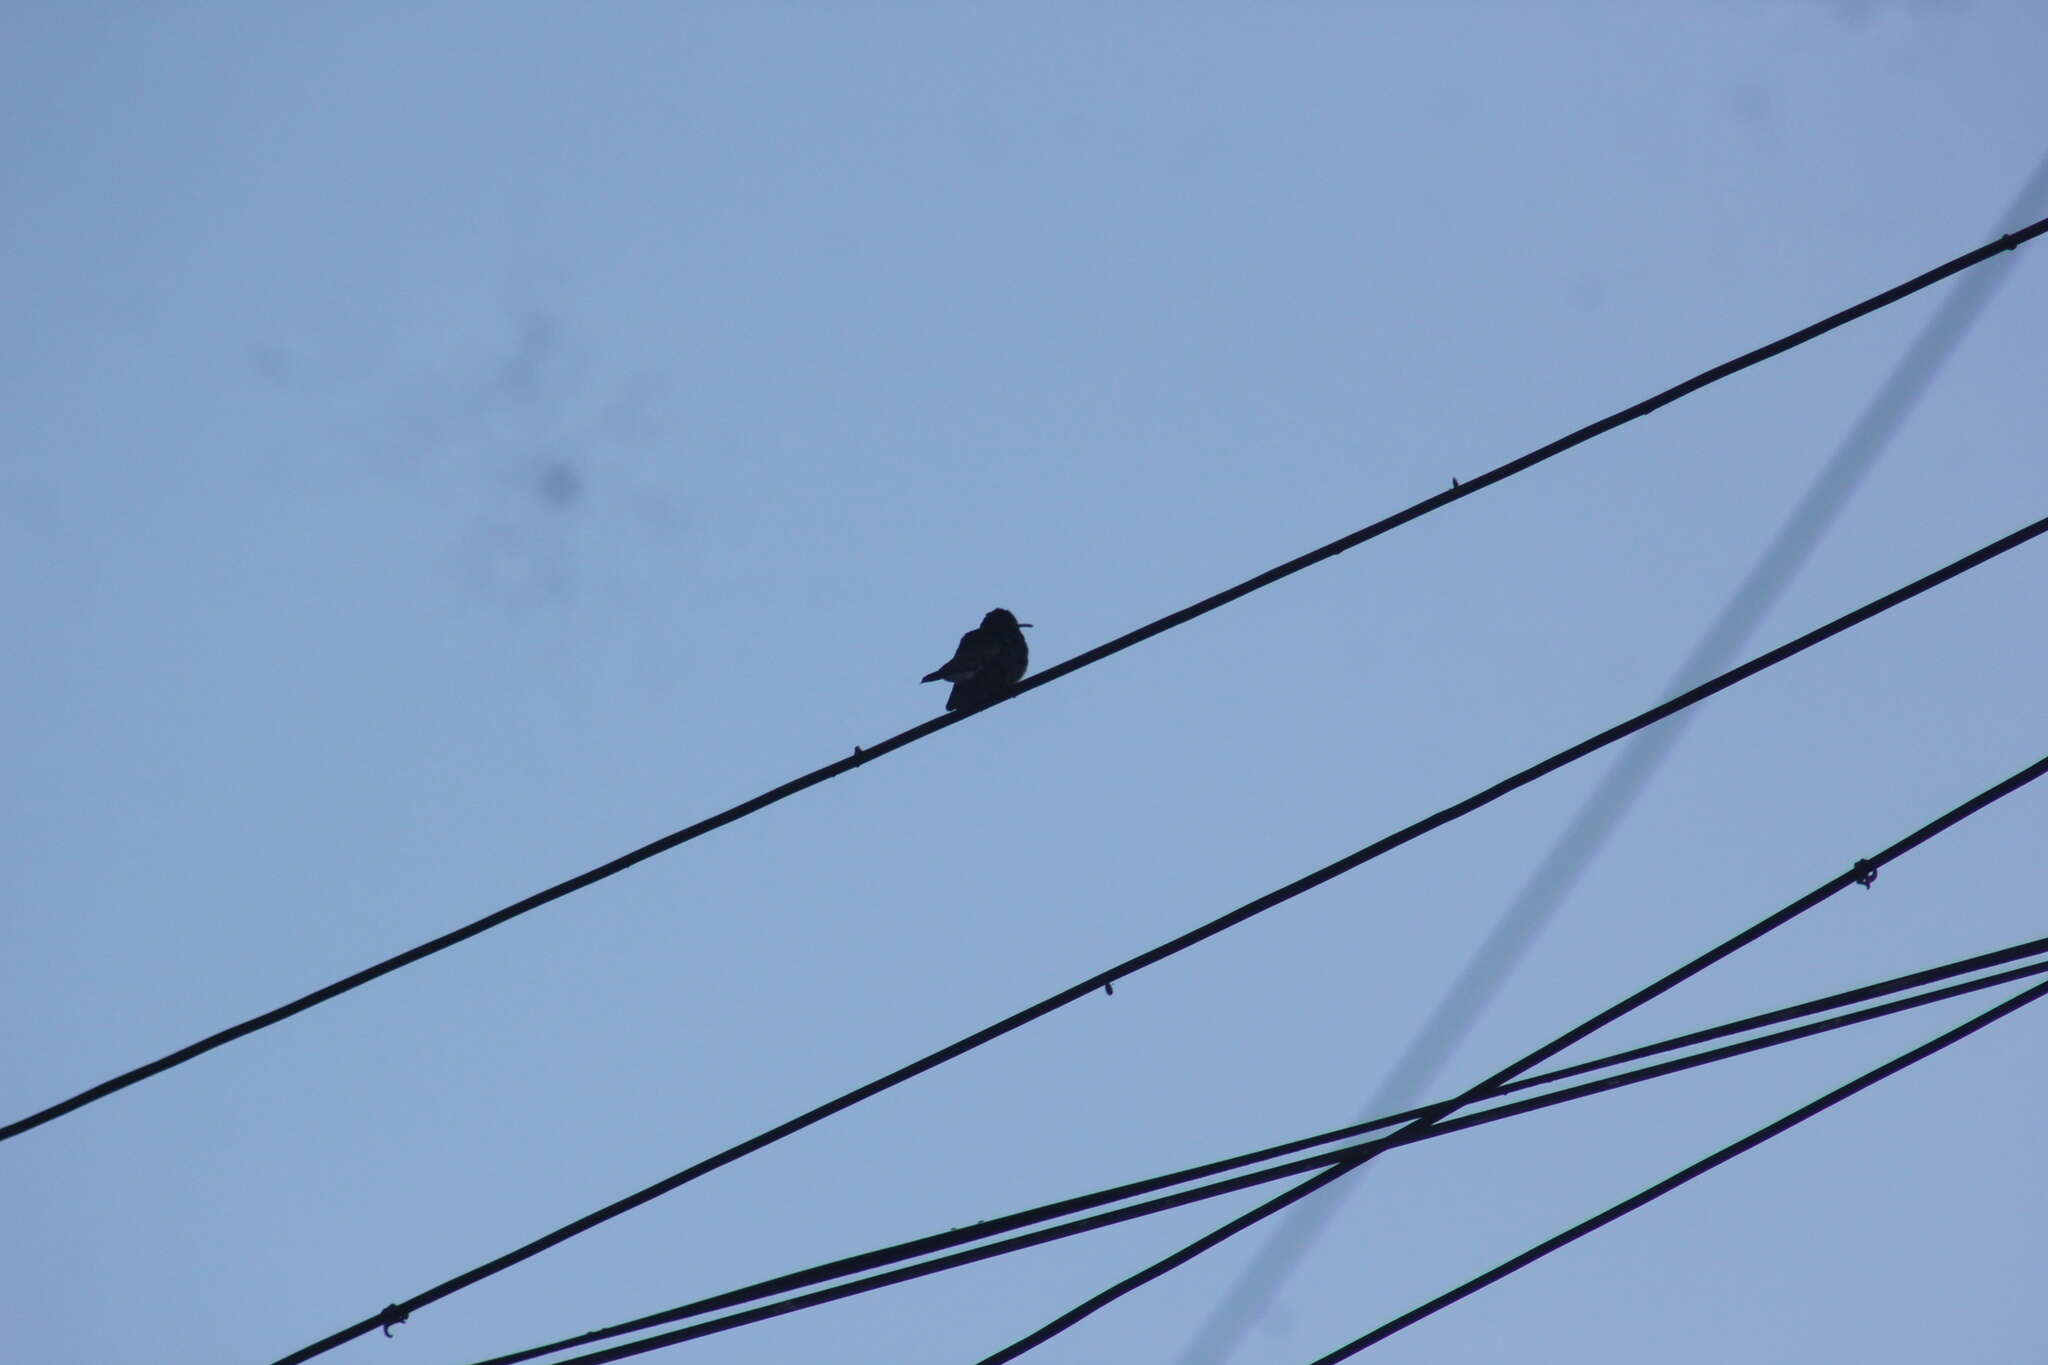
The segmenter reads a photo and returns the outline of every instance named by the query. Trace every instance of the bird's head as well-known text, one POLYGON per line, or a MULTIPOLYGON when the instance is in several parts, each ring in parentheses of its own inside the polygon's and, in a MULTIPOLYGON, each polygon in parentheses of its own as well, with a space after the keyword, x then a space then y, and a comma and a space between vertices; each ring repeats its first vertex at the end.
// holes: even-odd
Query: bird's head
POLYGON ((1008 629, 1029 628, 1030 623, 1020 623, 1010 611, 997 607, 986 614, 982 623, 983 628, 993 627, 1008 629))

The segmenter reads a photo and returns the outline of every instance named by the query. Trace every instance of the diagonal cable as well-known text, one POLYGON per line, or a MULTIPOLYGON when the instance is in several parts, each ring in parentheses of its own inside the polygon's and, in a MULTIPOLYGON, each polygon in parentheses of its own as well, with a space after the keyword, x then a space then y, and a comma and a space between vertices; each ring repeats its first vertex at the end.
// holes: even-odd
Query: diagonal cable
MULTIPOLYGON (((1338 1149, 1206 1184, 1188 1186, 1173 1193, 923 1261, 914 1258, 938 1247, 958 1247, 990 1233, 965 1228, 847 1260, 895 1267, 837 1284, 828 1283, 844 1262, 800 1272, 644 1318, 479 1362, 475 1365, 515 1365, 652 1326, 708 1314, 722 1307, 763 1299, 805 1285, 827 1283, 828 1287, 703 1321, 675 1331, 557 1361, 553 1365, 601 1365, 1112 1226, 1402 1146, 1414 1144, 1616 1090, 1859 1023, 2048 973, 2048 961, 2038 960, 1993 976, 1907 997, 1861 1010, 1463 1115, 1377 1142, 1338 1149)), ((1100 1205, 1112 1202, 1110 1191, 1064 1203, 1100 1205)), ((1144 1183, 1151 1186, 1192 1177, 1183 1172, 1144 1183)), ((1252 1163, 1254 1156, 1214 1165, 1225 1169, 1252 1163)), ((1406 1116, 1389 1116, 1372 1126, 1392 1126, 1406 1116)), ((1304 1139, 1287 1147, 1311 1146, 1322 1139, 1304 1139)), ((1043 1211, 1033 1210, 1000 1221, 1020 1219, 1043 1211)), ((1526 1078, 1527 1084, 1541 1084, 1548 1076, 1526 1078)))
MULTIPOLYGON (((593 1365, 655 1350, 1315 1170, 1366 1149, 1344 1148, 1235 1177, 1234 1172, 1401 1125, 1442 1108, 1442 1101, 1244 1154, 1058 1201, 807 1268, 561 1340, 480 1361, 475 1365, 514 1365, 692 1318, 709 1320, 610 1352, 576 1357, 557 1365, 593 1365), (745 1311, 709 1318, 734 1307, 745 1311)), ((1453 1118, 1411 1133, 1404 1146, 2004 985, 2048 973, 2048 938, 2042 938, 1508 1082, 1483 1099, 1492 1099, 1747 1033, 1757 1036, 1453 1118), (1954 980, 1993 967, 2006 969, 1964 981, 1954 980), (1813 1019, 1854 1004, 1865 1007, 1813 1019), (1766 1034, 1756 1032, 1782 1023, 1791 1025, 1766 1034)))
POLYGON ((281 1358, 276 1365, 298 1365, 350 1340, 405 1319, 412 1312, 508 1268, 743 1157, 982 1046, 1136 972, 1159 963, 1503 797, 1556 770, 1600 750, 2035 539, 2048 530, 2046 516, 1905 585, 1610 728, 1565 749, 1311 873, 1008 1016, 980 1030, 505 1253, 281 1358))
POLYGON ((981 1361, 977 1365, 1003 1365, 1075 1325, 1103 1307, 1343 1178, 1380 1152, 1442 1122, 1458 1110, 1501 1090, 1506 1084, 1718 962, 1781 927, 1853 883, 1869 886, 1885 865, 1963 819, 2040 776, 2048 767, 2046 758, 1981 793, 1753 925, 1500 1070, 1453 1099, 1426 1110, 1400 1130, 1267 1201, 1095 1295, 1059 1317, 981 1361))
MULTIPOLYGON (((1030 691, 1129 648, 1499 482, 1718 381, 1774 357, 2048 233, 2048 218, 2000 237, 1901 284, 1707 371, 1454 487, 1025 679, 1014 692, 1030 691)), ((234 1041, 267 1028, 614 875, 975 714, 963 711, 936 717, 787 782, 564 881, 301 996, 94 1085, 0 1128, 0 1142, 12 1138, 234 1041)))
MULTIPOLYGON (((1675 690, 1726 667, 1775 605, 2008 275, 2014 262, 2009 256, 1968 275, 1950 289, 1736 589, 1676 671, 1666 691, 1675 690)), ((1686 729, 1686 718, 1643 734, 1621 750, 1374 1091, 1362 1112, 1370 1114, 1409 1103, 1429 1087, 1656 774, 1686 729)), ((1206 1317, 1181 1355, 1180 1365, 1222 1365, 1334 1218, 1348 1195, 1306 1203, 1282 1221, 1206 1317)), ((2048 209, 2048 157, 2043 157, 1997 224, 2025 221, 2048 209)))
POLYGON ((2048 994, 2048 981, 2036 984, 1908 1052, 1872 1070, 1648 1188, 1329 1353, 1319 1358, 1312 1365, 1334 1365, 1547 1255, 1645 1205, 1886 1078, 1922 1060, 2048 994))

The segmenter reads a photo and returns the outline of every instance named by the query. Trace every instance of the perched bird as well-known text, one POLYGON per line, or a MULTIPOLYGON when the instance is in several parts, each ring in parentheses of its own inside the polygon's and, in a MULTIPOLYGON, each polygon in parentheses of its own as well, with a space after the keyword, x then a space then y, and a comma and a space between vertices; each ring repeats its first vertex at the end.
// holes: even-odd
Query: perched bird
POLYGON ((1006 696, 1024 674, 1028 663, 1028 648, 1020 630, 1030 623, 1020 623, 1010 611, 999 608, 987 612, 980 625, 962 636, 953 658, 920 681, 948 681, 954 685, 946 705, 948 711, 978 708, 1006 696))

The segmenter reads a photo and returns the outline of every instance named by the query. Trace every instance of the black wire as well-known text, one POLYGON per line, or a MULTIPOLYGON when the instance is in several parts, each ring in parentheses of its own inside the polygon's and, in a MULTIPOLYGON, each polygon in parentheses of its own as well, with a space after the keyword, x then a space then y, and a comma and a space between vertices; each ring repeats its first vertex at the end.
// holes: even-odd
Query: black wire
MULTIPOLYGON (((1441 1107, 1439 1102, 1203 1165, 1067 1199, 793 1272, 667 1310, 482 1361, 475 1365, 511 1365, 903 1263, 975 1242, 987 1243, 966 1252, 863 1278, 640 1342, 624 1355, 582 1356, 556 1365, 617 1359, 712 1334, 1281 1179, 1353 1156, 1362 1148, 1341 1149, 1223 1182, 1191 1188, 1196 1182, 1404 1123, 1441 1107), (1177 1194, 999 1241, 989 1239, 1179 1186, 1177 1194)), ((1940 1002, 2048 972, 2048 958, 1986 976, 1913 994, 1912 988, 2048 952, 2048 937, 2027 943, 1646 1045, 1619 1054, 1515 1080, 1499 1088, 1496 1096, 1548 1085, 1567 1078, 1874 999, 1882 1003, 1444 1121, 1413 1133, 1404 1146, 1940 1002)))
MULTIPOLYGON (((998 1241, 973 1249, 894 1269, 634 1342, 557 1361, 553 1365, 601 1365, 821 1305, 1322 1168, 1341 1174, 1373 1155, 1650 1080, 2030 976, 2048 975, 2048 962, 2037 962, 2008 972, 1682 1058, 1451 1119, 1434 1126, 1414 1128, 1378 1141, 1328 1152, 998 1241)), ((688 1315, 693 1317, 742 1300, 737 1296, 765 1297, 788 1289, 755 1286, 681 1309, 476 1363, 480 1365, 514 1365, 688 1315)), ((956 1245, 986 1233, 969 1228, 945 1235, 947 1245, 956 1245)))
POLYGON ((1333 1365, 1388 1337, 1652 1201, 1889 1076, 1941 1050, 2048 993, 2048 981, 2037 984, 1910 1051, 1878 1067, 1625 1200, 1547 1240, 1318 1359, 1312 1365, 1333 1365))
MULTIPOLYGON (((1367 526, 1023 680, 1011 695, 1027 692, 1122 651, 1488 487, 1707 386, 1796 347, 2047 233, 2047 218, 2013 232, 1798 331, 1699 374, 1652 397, 1367 526)), ((304 995, 90 1087, 0 1128, 2 1142, 410 965, 962 720, 975 712, 963 711, 941 715, 819 768, 546 889, 304 995)))
MULTIPOLYGON (((2048 938, 2043 938, 1801 1004, 1545 1072, 1540 1076, 1520 1079, 1501 1087, 1501 1093, 1509 1093, 1616 1066, 1725 1037, 1907 991, 1923 985, 2048 952, 2048 938)), ((1824 1029, 1871 1018, 2015 980, 2041 969, 2039 964, 2030 964, 1959 985, 1943 987, 1903 998, 1907 1003, 1900 1006, 1896 1001, 1843 1015, 1818 1027, 1824 1029)), ((1805 1036, 1795 1029, 1774 1037, 1805 1036)))
POLYGON ((1502 1069, 1459 1096, 1424 1113, 1399 1132, 1274 1197, 1108 1288, 977 1364, 996 1365, 1016 1358, 1116 1300, 1246 1229, 1278 1213, 1341 1178, 1387 1147, 1399 1145, 1404 1137, 1437 1124, 1452 1113, 1499 1090, 1503 1085, 1679 984, 1780 927, 1853 883, 1869 885, 1883 866, 1962 819, 2048 772, 2047 757, 1973 798, 1769 916, 1502 1069))
POLYGON ((1921 578, 1554 755, 1297 880, 910 1063, 412 1297, 281 1358, 275 1365, 297 1365, 488 1277, 862 1101, 969 1052, 1145 968, 1150 967, 1494 801, 1550 773, 1707 698, 2048 532, 2048 518, 2042 518, 1921 578))
MULTIPOLYGON (((1750 638, 1969 330, 2015 262, 2007 256, 1961 278, 1940 302, 1664 689, 1672 692, 1725 667, 1750 638)), ((1637 736, 1621 749, 1377 1086, 1361 1116, 1410 1103, 1425 1092, 1652 779, 1685 730, 1680 719, 1637 736)), ((1232 1354, 1245 1333, 1360 1183, 1353 1181, 1344 1194, 1302 1206, 1284 1219, 1217 1301, 1180 1354, 1180 1365, 1218 1365, 1232 1354)), ((1993 228, 2034 219, 2048 200, 2048 157, 2043 157, 1993 228)))

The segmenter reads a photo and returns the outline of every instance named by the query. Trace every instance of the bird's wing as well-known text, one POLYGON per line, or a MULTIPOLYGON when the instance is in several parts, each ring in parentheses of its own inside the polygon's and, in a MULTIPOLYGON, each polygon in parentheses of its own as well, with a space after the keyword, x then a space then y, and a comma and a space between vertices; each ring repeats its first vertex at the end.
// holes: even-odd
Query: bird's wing
POLYGON ((984 663, 988 652, 979 627, 963 634, 952 658, 945 664, 925 677, 922 681, 953 680, 973 675, 984 663))

